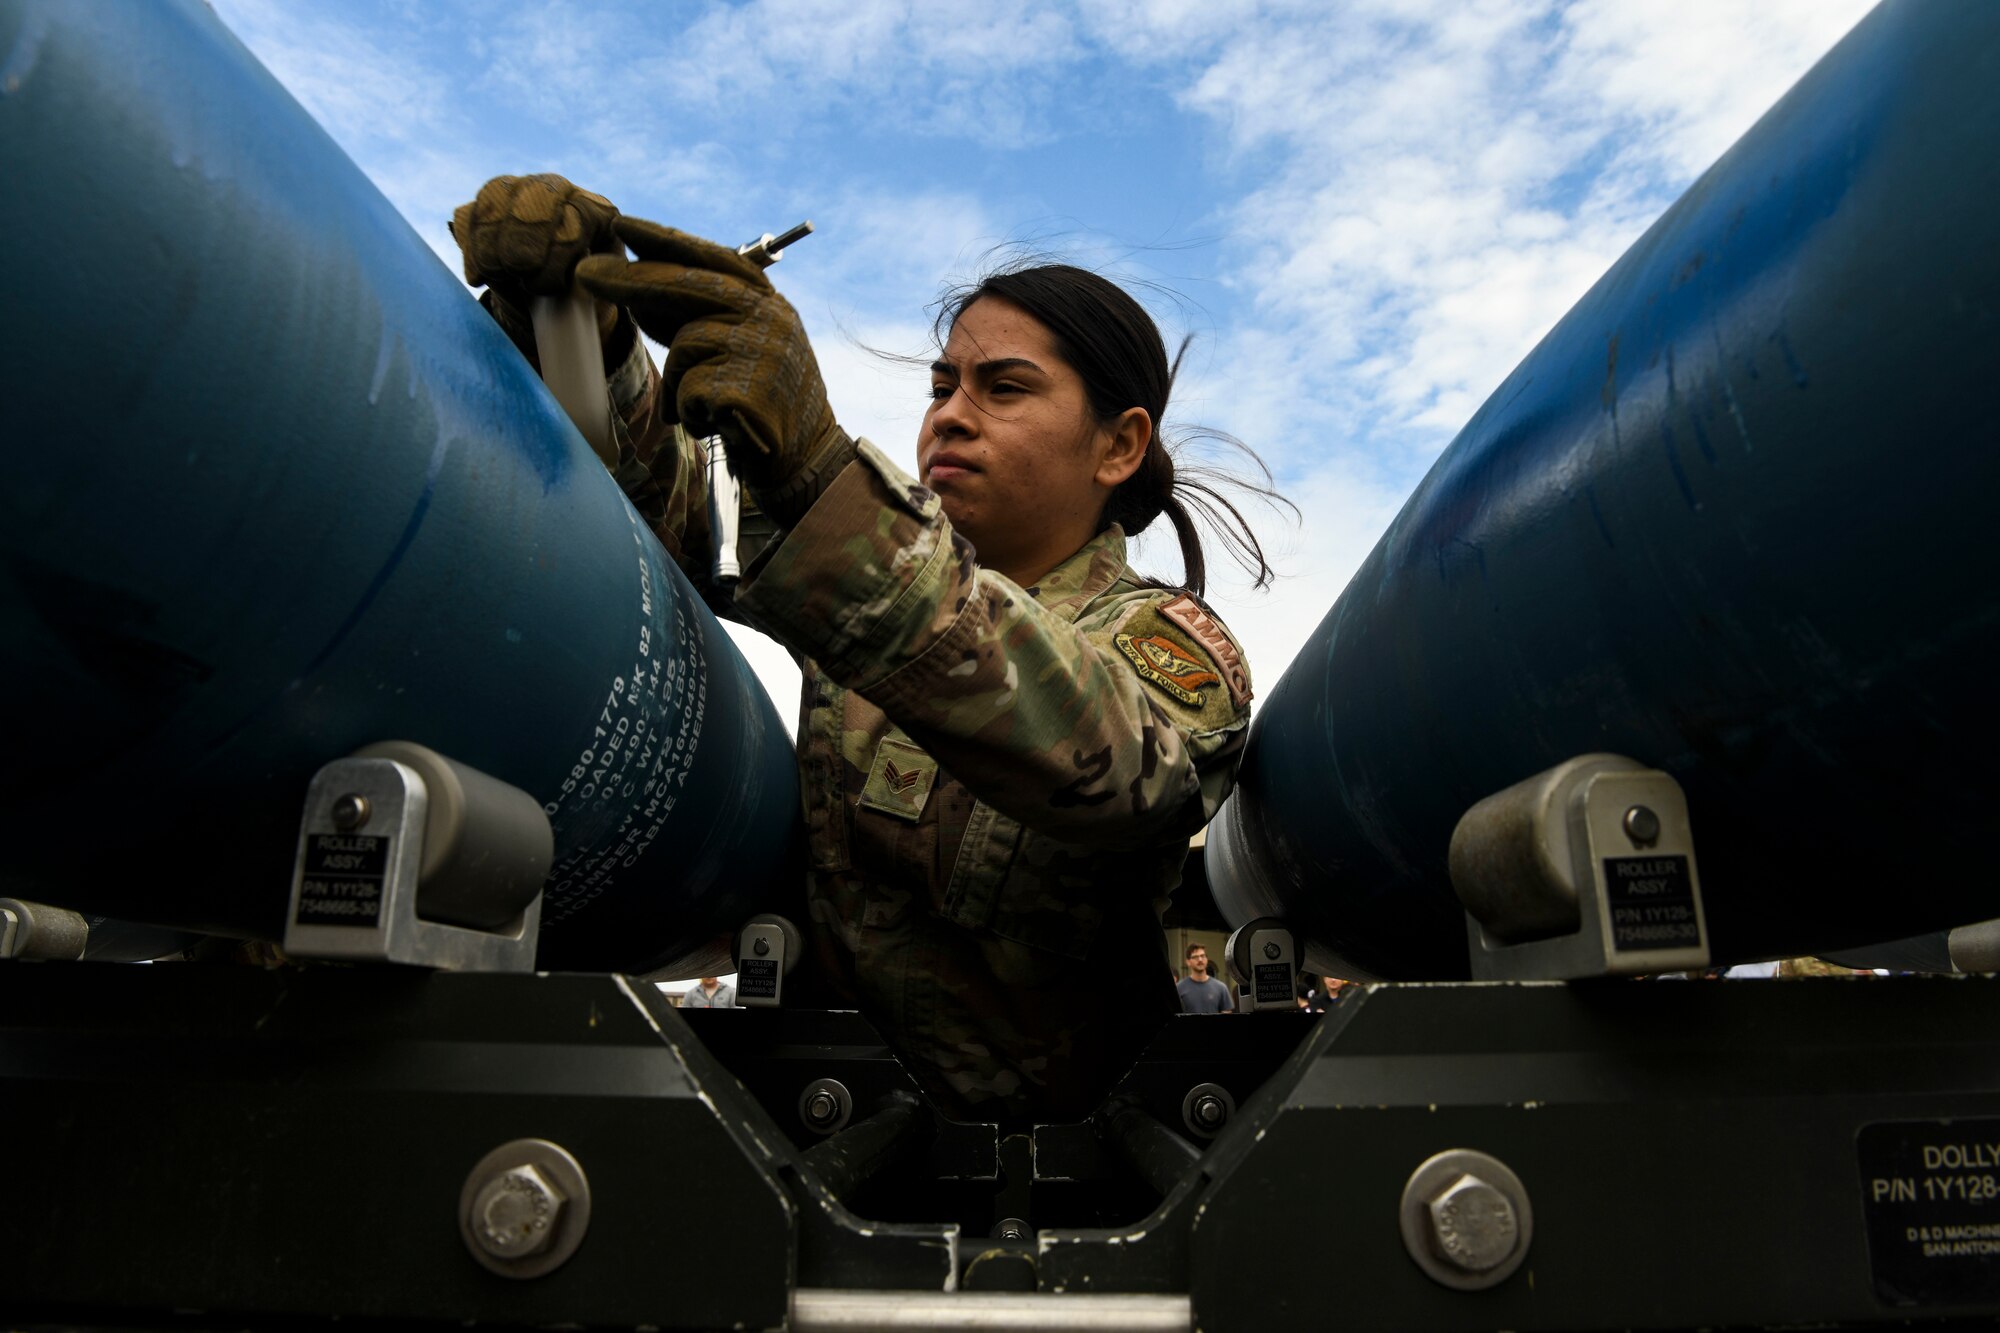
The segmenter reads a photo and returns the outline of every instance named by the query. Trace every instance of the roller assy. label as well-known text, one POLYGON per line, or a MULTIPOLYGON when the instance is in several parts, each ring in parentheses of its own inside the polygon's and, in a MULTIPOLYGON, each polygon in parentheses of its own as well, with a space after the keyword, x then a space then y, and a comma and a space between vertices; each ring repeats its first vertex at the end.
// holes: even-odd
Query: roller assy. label
POLYGON ((342 834, 310 834, 306 840, 304 866, 295 918, 298 925, 321 925, 375 927, 379 924, 384 883, 387 872, 390 839, 385 836, 342 834))
POLYGON ((737 992, 739 1000, 758 999, 774 1000, 778 997, 779 975, 779 965, 776 959, 743 958, 738 961, 737 992))
POLYGON ((1870 1257, 1877 1296, 1886 1304, 1898 1307, 1984 1305, 2000 1302, 2000 1119, 1877 1123, 1861 1128, 1857 1140, 1870 1257))
POLYGON ((1646 951, 1700 947, 1701 939, 1688 857, 1679 855, 1607 858, 1602 861, 1614 948, 1623 951, 1646 951))
POLYGON ((1295 998, 1295 972, 1289 962, 1273 964, 1258 964, 1253 967, 1253 990, 1256 1003, 1260 1006, 1281 1005, 1295 998))

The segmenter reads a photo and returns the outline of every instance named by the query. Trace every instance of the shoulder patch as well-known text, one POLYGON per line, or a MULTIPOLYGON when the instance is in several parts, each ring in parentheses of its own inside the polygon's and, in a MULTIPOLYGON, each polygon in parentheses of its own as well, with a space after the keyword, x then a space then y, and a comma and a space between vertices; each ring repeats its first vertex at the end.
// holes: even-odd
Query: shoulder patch
POLYGON ((1225 631, 1190 594, 1182 593, 1157 607, 1160 613, 1185 631, 1199 644, 1208 651, 1219 668, 1235 705, 1240 708, 1251 698, 1252 693, 1248 672, 1241 655, 1225 631))
POLYGON ((1220 683, 1222 678, 1205 663, 1188 653, 1164 635, 1139 635, 1120 633, 1114 636, 1115 645, 1134 665, 1141 676, 1184 704, 1200 708, 1204 701, 1202 689, 1220 683))

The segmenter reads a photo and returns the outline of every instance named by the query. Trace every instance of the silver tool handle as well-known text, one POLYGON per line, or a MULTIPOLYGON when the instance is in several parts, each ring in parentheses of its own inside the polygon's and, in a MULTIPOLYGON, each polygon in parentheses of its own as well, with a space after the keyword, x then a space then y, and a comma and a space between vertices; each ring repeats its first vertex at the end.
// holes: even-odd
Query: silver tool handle
POLYGON ((530 305, 543 381, 607 469, 617 467, 617 449, 612 427, 594 299, 575 286, 563 297, 535 297, 530 305))
POLYGON ((724 445, 720 437, 711 437, 703 442, 706 453, 709 513, 713 548, 712 578, 717 584, 737 582, 742 575, 738 553, 741 526, 741 484, 730 467, 724 445))

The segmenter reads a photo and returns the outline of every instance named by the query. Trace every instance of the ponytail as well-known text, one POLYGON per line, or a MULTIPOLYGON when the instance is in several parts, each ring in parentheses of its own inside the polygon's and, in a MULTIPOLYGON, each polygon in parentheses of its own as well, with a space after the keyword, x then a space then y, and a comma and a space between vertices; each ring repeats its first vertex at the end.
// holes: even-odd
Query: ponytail
MULTIPOLYGON (((1276 576, 1249 521, 1222 488, 1235 488, 1297 512, 1275 489, 1270 473, 1256 453, 1234 437, 1203 427, 1164 434, 1156 423, 1153 440, 1139 469, 1113 492, 1106 509, 1106 522, 1118 522, 1128 534, 1136 535, 1163 513, 1174 529, 1183 562, 1185 587, 1200 597, 1206 590, 1207 563, 1197 519, 1219 537, 1232 560, 1253 578, 1253 588, 1267 588, 1276 576), (1240 452, 1254 467, 1261 482, 1251 482, 1222 468, 1189 464, 1186 458, 1195 440, 1209 441, 1240 452)), ((1177 351, 1167 373, 1170 389, 1191 340, 1187 337, 1177 351)))

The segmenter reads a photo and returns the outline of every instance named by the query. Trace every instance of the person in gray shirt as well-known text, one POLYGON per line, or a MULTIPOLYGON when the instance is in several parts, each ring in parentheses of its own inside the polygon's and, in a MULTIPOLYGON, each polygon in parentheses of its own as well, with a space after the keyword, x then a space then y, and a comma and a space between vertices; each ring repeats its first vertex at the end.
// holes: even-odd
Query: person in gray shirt
POLYGON ((704 977, 699 979, 698 984, 687 991, 682 999, 682 1007, 705 1008, 726 1008, 735 1007, 735 987, 721 983, 716 977, 704 977))
POLYGON ((1205 1014, 1234 1012, 1235 1007, 1230 988, 1226 983, 1209 975, 1209 960, 1204 946, 1192 942, 1184 952, 1188 975, 1176 984, 1183 1012, 1205 1014))

